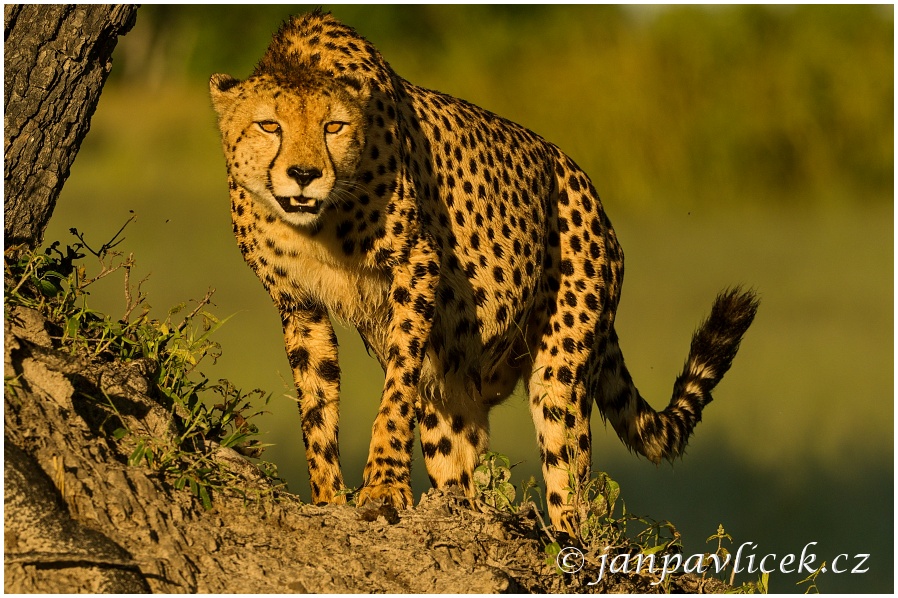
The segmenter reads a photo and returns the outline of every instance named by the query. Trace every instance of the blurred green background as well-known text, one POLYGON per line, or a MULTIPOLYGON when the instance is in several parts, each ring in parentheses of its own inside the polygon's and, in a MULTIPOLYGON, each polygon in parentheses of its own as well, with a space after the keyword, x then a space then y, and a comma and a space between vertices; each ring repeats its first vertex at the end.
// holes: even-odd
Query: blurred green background
MULTIPOLYGON (((397 72, 414 83, 456 95, 517 121, 559 145, 591 175, 627 253, 627 275, 617 325, 626 359, 641 391, 659 409, 665 405, 695 325, 707 314, 716 291, 735 282, 755 286, 763 297, 759 314, 682 462, 656 467, 628 452, 597 415, 593 418, 594 466, 620 481, 628 511, 673 521, 683 534, 687 554, 712 548, 704 542, 722 522, 738 543, 751 541, 755 555, 798 553, 811 541, 818 565, 840 554, 871 553, 867 574, 825 574, 817 580, 821 591, 891 592, 893 585, 893 7, 643 7, 325 6, 375 43, 397 72)), ((207 374, 274 392, 269 414, 260 422, 272 447, 268 453, 293 491, 308 499, 304 453, 277 313, 254 274, 244 264, 231 234, 224 164, 206 86, 210 73, 247 76, 283 18, 310 7, 267 6, 146 6, 115 51, 113 71, 45 238, 73 241, 67 229, 76 227, 98 243, 107 240, 134 210, 123 247, 134 252, 151 301, 161 318, 170 306, 216 288, 217 315, 235 314, 218 335, 225 354, 207 374)), ((340 329, 343 397, 341 446, 347 484, 359 485, 383 375, 354 332, 340 329)), ((540 475, 536 443, 525 401, 519 393, 492 412, 492 447, 516 461, 515 480, 540 475)), ((92 295, 93 305, 115 315, 125 310, 120 282, 111 282, 92 295)), ((774 573, 771 589, 791 593, 804 575, 774 573)), ((414 474, 416 495, 428 487, 419 451, 414 474)))

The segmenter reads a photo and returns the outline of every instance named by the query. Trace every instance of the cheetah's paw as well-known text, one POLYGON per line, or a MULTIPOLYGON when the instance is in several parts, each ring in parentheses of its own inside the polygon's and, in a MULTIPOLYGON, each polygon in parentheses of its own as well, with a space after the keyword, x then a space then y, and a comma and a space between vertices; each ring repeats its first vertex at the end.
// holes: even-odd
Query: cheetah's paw
POLYGON ((347 503, 346 491, 338 491, 332 490, 330 485, 326 484, 317 484, 313 486, 313 490, 311 504, 321 505, 322 504, 335 504, 339 505, 347 503), (318 489, 317 493, 314 489, 318 489))
POLYGON ((550 511, 550 515, 554 529, 558 532, 562 532, 567 534, 573 538, 579 537, 580 525, 580 519, 577 512, 573 509, 569 507, 563 507, 554 513, 550 511))
POLYGON ((413 502, 413 498, 410 486, 407 484, 393 483, 385 483, 381 484, 369 485, 360 489, 357 500, 357 505, 362 506, 368 504, 389 504, 397 508, 405 508, 411 506, 413 502))

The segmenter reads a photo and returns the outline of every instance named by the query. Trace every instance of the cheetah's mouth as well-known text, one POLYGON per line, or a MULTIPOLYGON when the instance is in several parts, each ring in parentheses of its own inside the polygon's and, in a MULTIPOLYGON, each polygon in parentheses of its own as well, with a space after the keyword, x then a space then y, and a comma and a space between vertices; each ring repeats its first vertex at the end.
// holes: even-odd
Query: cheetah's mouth
POLYGON ((285 197, 276 196, 275 198, 283 210, 288 213, 318 213, 320 209, 320 202, 316 199, 303 196, 285 197))

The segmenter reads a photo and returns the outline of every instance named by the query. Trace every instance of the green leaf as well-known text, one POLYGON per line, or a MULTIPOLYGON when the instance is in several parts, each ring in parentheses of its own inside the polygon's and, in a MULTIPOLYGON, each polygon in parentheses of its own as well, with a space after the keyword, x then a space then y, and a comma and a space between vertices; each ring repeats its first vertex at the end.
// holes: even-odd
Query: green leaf
POLYGON ((128 461, 129 465, 134 466, 139 465, 142 460, 146 450, 145 444, 144 440, 141 439, 135 449, 130 456, 128 461))
POLYGON ((514 502, 516 495, 516 489, 511 483, 503 482, 498 485, 497 489, 510 505, 514 502))
POLYGON ((61 289, 56 285, 49 281, 33 277, 32 279, 34 283, 42 294, 47 297, 54 297, 58 294, 61 289))
POLYGON ((224 447, 230 448, 241 444, 250 437, 250 434, 242 433, 235 433, 228 436, 221 440, 220 444, 224 447))
POLYGON ((606 492, 609 502, 612 507, 618 498, 620 494, 620 488, 619 484, 615 481, 607 477, 606 484, 606 492))
POLYGON ((205 509, 208 510, 212 508, 211 498, 207 490, 205 485, 199 485, 199 497, 205 509))
POLYGON ((662 551, 666 549, 667 545, 666 543, 664 544, 655 546, 642 549, 641 553, 647 556, 654 554, 662 551))
POLYGON ((484 487, 484 488, 489 487, 492 477, 484 464, 475 468, 473 475, 474 482, 477 486, 484 487))
POLYGON ((81 326, 79 321, 76 317, 72 317, 67 320, 66 325, 66 336, 70 338, 76 337, 81 326))
POLYGON ((763 572, 758 582, 757 586, 760 593, 765 594, 769 593, 769 573, 763 572))
POLYGON ((498 467, 495 471, 497 481, 504 482, 508 481, 511 477, 511 470, 506 467, 498 467))

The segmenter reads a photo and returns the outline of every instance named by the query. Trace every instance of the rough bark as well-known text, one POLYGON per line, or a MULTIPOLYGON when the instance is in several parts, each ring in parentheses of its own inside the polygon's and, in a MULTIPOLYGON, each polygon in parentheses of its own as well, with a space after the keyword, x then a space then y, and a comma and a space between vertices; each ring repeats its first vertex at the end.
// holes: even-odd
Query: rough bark
POLYGON ((112 63, 111 55, 119 36, 125 34, 134 25, 137 7, 133 5, 46 5, 8 4, 4 7, 5 27, 5 76, 4 97, 5 119, 5 246, 23 243, 30 247, 39 245, 57 199, 87 131, 112 63))
MULTIPOLYGON (((175 490, 170 479, 151 469, 126 464, 132 445, 111 439, 110 431, 122 425, 157 438, 172 433, 173 415, 154 398, 146 373, 153 368, 142 359, 128 364, 76 357, 54 348, 50 337, 58 335, 37 312, 17 307, 10 310, 5 327, 6 398, 5 403, 5 592, 50 592, 145 591, 179 593, 387 592, 392 593, 603 592, 659 592, 651 577, 608 575, 602 585, 586 585, 598 572, 587 568, 575 575, 561 575, 543 553, 538 520, 532 509, 513 514, 475 510, 469 498, 428 492, 417 507, 398 513, 390 508, 362 512, 352 507, 302 505, 289 495, 248 500, 217 494, 209 511, 186 489, 175 490)), ((231 450, 218 448, 217 456, 233 466, 235 485, 250 494, 268 484, 252 464, 231 450)), ((722 583, 686 575, 671 580, 670 591, 722 591, 722 583)))

